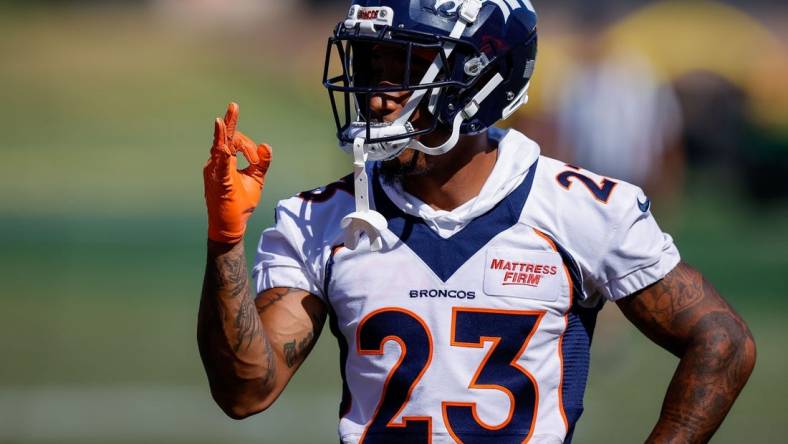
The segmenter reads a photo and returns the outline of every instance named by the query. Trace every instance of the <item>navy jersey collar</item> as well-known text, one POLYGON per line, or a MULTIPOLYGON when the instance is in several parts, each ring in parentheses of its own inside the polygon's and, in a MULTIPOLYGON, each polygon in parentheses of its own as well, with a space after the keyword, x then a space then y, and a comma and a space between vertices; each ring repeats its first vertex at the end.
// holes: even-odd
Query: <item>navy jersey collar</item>
POLYGON ((388 228, 424 262, 445 283, 468 260, 498 234, 512 227, 518 222, 532 187, 537 166, 538 160, 529 169, 523 182, 489 211, 473 220, 457 233, 446 239, 442 238, 427 225, 423 219, 406 213, 396 206, 388 197, 380 184, 380 176, 376 169, 372 182, 375 207, 388 221, 388 228))

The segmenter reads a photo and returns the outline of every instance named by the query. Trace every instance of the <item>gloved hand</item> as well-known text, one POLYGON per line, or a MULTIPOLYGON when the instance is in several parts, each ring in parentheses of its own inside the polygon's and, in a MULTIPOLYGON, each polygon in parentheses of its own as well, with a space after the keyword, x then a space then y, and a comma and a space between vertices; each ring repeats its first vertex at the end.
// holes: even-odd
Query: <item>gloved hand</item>
POLYGON ((236 129, 239 116, 239 106, 235 103, 231 103, 223 120, 218 117, 215 122, 214 138, 210 158, 203 171, 204 181, 204 191, 208 214, 208 238, 214 241, 231 244, 240 242, 243 238, 248 220, 258 203, 262 192, 265 176, 271 161, 271 147, 265 144, 257 145, 252 140, 236 129), (236 152, 242 152, 250 165, 242 170, 238 170, 236 152))

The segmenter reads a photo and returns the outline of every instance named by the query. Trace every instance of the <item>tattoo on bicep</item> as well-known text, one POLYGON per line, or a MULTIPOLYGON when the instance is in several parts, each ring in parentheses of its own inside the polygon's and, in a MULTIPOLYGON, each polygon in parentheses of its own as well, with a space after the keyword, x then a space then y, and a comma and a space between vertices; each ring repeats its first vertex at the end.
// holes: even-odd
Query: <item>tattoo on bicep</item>
POLYGON ((292 294, 303 293, 303 290, 290 288, 274 288, 263 297, 259 297, 255 302, 258 315, 262 315, 267 310, 277 303, 284 299, 286 297, 292 294))
POLYGON ((693 307, 703 299, 704 293, 702 277, 696 272, 688 267, 680 265, 664 279, 653 286, 647 291, 643 293, 641 300, 644 306, 655 319, 663 322, 675 319, 678 314, 693 307))
POLYGON ((685 344, 682 339, 689 331, 689 327, 701 306, 706 295, 702 276, 690 267, 682 263, 660 281, 634 295, 619 302, 620 306, 629 319, 642 331, 653 340, 673 353, 678 354, 685 344))
POLYGON ((284 344, 283 349, 286 365, 291 368, 304 359, 307 353, 313 345, 315 337, 313 332, 309 332, 306 336, 299 341, 294 340, 284 344))

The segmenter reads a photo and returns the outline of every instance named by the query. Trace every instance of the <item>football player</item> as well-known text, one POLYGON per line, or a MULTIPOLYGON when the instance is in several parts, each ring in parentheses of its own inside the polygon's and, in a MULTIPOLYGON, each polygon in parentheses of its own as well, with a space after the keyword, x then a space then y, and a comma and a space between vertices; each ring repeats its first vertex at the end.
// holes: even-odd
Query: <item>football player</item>
POLYGON ((257 205, 271 156, 268 145, 257 145, 237 129, 239 108, 231 104, 224 119, 217 119, 211 157, 203 173, 209 220, 208 258, 199 315, 198 339, 213 398, 230 417, 243 418, 265 410, 276 400, 314 345, 327 319, 339 345, 343 391, 339 414, 339 439, 346 443, 568 443, 582 411, 595 316, 605 301, 613 301, 646 336, 681 359, 648 443, 698 443, 708 441, 728 412, 755 364, 755 344, 745 323, 698 272, 682 262, 671 237, 660 230, 650 211, 650 201, 638 187, 542 156, 536 143, 517 131, 492 127, 525 103, 536 56, 536 14, 528 0, 355 0, 329 40, 324 82, 330 93, 340 144, 354 157, 354 175, 278 203, 275 225, 262 233, 250 282, 247 276, 243 240, 248 218, 257 205), (240 151, 251 165, 239 171, 235 160, 240 151))

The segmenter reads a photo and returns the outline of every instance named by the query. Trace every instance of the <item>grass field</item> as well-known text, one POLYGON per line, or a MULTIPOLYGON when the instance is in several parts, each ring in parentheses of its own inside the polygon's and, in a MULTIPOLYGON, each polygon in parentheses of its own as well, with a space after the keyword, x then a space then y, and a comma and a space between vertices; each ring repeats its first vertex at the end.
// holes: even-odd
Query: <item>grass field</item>
MULTIPOLYGON (((230 98, 242 98, 242 128, 254 137, 269 140, 276 150, 263 204, 251 222, 255 232, 269 224, 274 201, 332 179, 349 170, 349 162, 334 146, 326 99, 317 87, 293 81, 306 77, 315 84, 319 77, 278 71, 263 63, 264 50, 234 35, 225 41, 182 34, 135 12, 119 16, 21 13, 12 19, 0 15, 0 154, 0 357, 0 443, 323 443, 336 442, 335 415, 340 391, 335 343, 328 332, 276 406, 265 415, 240 423, 225 419, 209 398, 195 343, 196 313, 203 267, 205 223, 202 206, 201 166, 207 155, 212 120, 230 98), (259 57, 239 62, 236 55, 246 51, 259 57), (241 46, 225 52, 223 44, 241 46)), ((751 381, 714 443, 780 442, 788 431, 785 339, 788 335, 785 273, 788 267, 788 207, 753 207, 732 190, 698 178, 691 180, 679 214, 669 226, 686 260, 700 268, 750 321, 759 345, 759 362, 751 381)), ((580 422, 576 443, 641 442, 656 419, 661 397, 677 361, 646 341, 610 307, 605 308, 595 340, 586 414, 580 422)))

